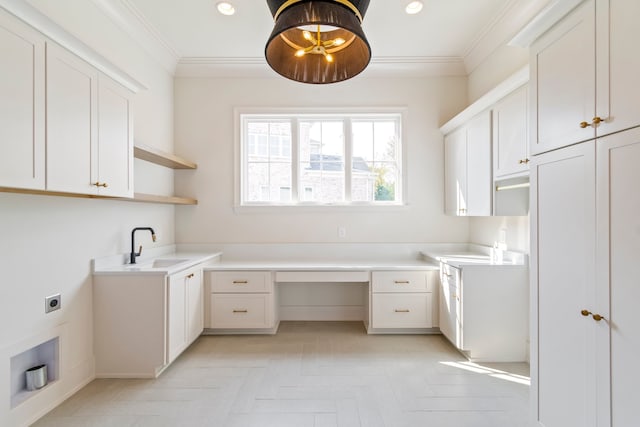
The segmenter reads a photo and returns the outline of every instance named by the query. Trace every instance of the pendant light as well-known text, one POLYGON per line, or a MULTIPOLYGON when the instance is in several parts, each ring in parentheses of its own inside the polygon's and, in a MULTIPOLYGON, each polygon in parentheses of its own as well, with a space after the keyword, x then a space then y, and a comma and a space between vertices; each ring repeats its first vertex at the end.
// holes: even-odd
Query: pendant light
POLYGON ((266 0, 275 21, 274 28, 268 40, 265 50, 266 61, 279 74, 292 80, 304 83, 321 84, 339 82, 353 77, 363 71, 370 61, 371 49, 362 29, 361 25, 370 0, 266 0))

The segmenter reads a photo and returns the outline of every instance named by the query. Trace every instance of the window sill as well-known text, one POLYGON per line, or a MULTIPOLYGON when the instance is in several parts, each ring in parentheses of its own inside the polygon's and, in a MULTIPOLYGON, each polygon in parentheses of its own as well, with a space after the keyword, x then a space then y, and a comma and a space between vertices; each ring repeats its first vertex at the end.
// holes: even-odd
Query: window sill
POLYGON ((233 207, 236 214, 271 214, 294 213, 345 212, 370 213, 375 212, 379 213, 384 212, 403 212, 409 210, 409 204, 403 204, 374 205, 362 204, 311 204, 283 205, 273 204, 267 205, 237 205, 233 207))

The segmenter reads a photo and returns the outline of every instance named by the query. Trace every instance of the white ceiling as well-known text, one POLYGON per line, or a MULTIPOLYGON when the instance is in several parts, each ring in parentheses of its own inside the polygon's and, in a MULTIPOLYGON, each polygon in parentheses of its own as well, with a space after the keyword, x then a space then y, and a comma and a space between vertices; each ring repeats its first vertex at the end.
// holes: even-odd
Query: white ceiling
MULTIPOLYGON (((407 15, 403 9, 410 0, 372 0, 364 19, 363 27, 372 48, 372 65, 389 70, 403 68, 429 68, 436 74, 467 74, 502 43, 506 42, 550 0, 424 0, 424 9, 417 15, 407 15)), ((220 15, 216 9, 217 0, 92 0, 108 15, 142 42, 156 45, 149 51, 155 51, 157 56, 164 56, 164 63, 173 61, 179 75, 189 68, 228 69, 264 68, 264 46, 274 23, 265 0, 231 0, 236 9, 236 14, 232 16, 220 15)))

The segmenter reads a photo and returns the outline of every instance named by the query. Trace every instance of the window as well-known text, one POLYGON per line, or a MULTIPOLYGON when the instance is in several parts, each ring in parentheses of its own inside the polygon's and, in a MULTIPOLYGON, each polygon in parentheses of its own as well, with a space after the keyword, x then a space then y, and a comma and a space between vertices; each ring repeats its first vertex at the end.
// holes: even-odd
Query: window
POLYGON ((403 204, 402 181, 401 112, 367 114, 359 113, 337 114, 259 114, 239 113, 240 133, 240 166, 239 199, 242 206, 279 205, 397 205, 403 204))

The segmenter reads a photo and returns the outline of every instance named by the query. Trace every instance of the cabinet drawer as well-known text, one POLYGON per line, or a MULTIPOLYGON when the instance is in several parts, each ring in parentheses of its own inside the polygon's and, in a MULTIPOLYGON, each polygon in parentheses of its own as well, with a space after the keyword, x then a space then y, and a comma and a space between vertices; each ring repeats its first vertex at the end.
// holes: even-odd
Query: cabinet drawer
POLYGON ((373 328, 428 328, 432 327, 432 293, 425 293, 415 294, 407 293, 405 294, 374 294, 372 297, 372 324, 373 328))
POLYGON ((211 303, 210 328, 238 329, 251 328, 268 328, 273 327, 273 294, 253 294, 249 295, 242 294, 238 295, 230 294, 211 294, 211 303))
POLYGON ((273 287, 270 272, 262 272, 250 271, 246 272, 240 271, 228 271, 223 272, 210 272, 211 286, 211 292, 218 293, 272 293, 273 287))
POLYGON ((374 292, 431 292, 433 287, 433 275, 437 272, 425 271, 390 271, 386 272, 372 272, 372 291, 374 292))

